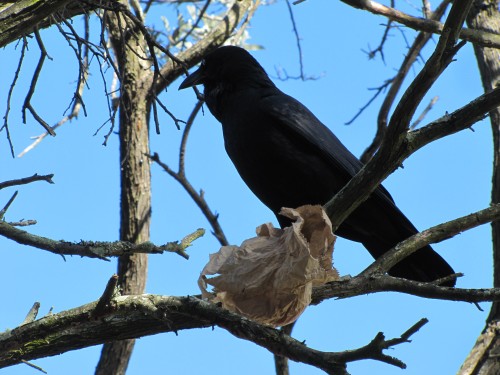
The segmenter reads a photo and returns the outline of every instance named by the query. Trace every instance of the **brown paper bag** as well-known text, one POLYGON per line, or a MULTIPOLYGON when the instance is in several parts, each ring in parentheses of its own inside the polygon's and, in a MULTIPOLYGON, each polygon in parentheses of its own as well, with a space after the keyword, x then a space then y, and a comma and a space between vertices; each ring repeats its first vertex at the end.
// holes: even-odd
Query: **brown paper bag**
POLYGON ((281 214, 293 220, 292 226, 284 229, 276 229, 269 223, 256 227, 257 237, 246 240, 239 246, 224 246, 216 253, 210 255, 210 260, 202 271, 198 282, 204 298, 208 298, 214 302, 221 302, 223 307, 261 323, 273 326, 282 326, 295 321, 310 303, 312 286, 339 279, 338 273, 332 266, 332 256, 335 237, 332 233, 330 220, 320 206, 307 205, 295 209, 283 208, 281 214), (207 291, 207 284, 214 286, 214 294, 207 291), (206 276, 218 274, 210 279, 206 276))

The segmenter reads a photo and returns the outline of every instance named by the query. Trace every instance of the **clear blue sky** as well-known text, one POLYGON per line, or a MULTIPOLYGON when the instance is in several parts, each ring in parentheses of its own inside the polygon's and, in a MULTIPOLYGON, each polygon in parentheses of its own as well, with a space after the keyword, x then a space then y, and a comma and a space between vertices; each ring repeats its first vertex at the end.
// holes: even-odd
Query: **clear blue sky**
MULTIPOLYGON (((97 135, 92 135, 108 117, 96 60, 85 96, 88 115, 65 125, 57 131, 57 137, 44 140, 42 144, 22 158, 11 159, 4 133, 0 133, 0 181, 32 175, 54 173, 54 186, 41 182, 19 187, 20 194, 6 215, 7 220, 36 219, 39 224, 26 229, 36 234, 69 241, 118 239, 119 207, 118 140, 114 134, 105 148, 101 144, 107 127, 97 135)), ((318 80, 276 82, 282 90, 303 102, 358 156, 373 138, 379 98, 352 126, 344 125, 373 94, 367 88, 376 87, 394 75, 407 49, 402 33, 411 41, 414 32, 405 28, 392 30, 385 50, 386 65, 378 58, 370 61, 362 50, 378 45, 386 20, 340 3, 324 0, 310 0, 294 7, 302 44, 306 75, 321 76, 318 80)), ((484 325, 490 305, 483 302, 481 313, 472 304, 430 300, 394 293, 384 293, 338 301, 330 300, 306 310, 296 326, 293 336, 314 348, 327 351, 340 351, 365 345, 381 330, 389 337, 396 337, 424 316, 431 321, 406 344, 386 352, 408 363, 406 374, 447 374, 456 372, 484 325)), ((400 207, 420 230, 486 207, 489 203, 492 157, 490 123, 483 121, 467 131, 437 142, 416 153, 384 183, 400 207)), ((2 282, 3 306, 0 315, 0 330, 17 327, 33 303, 39 300, 43 316, 52 306, 55 313, 95 300, 100 296, 108 279, 116 270, 116 263, 73 257, 62 258, 47 252, 22 246, 0 237, 0 250, 3 261, 2 282)), ((221 328, 184 331, 141 338, 137 343, 127 374, 164 373, 205 374, 273 374, 274 368, 271 354, 261 347, 235 338, 221 328)), ((255 226, 276 219, 251 193, 240 179, 224 151, 220 126, 205 108, 205 115, 198 117, 189 140, 187 160, 187 173, 195 187, 204 190, 211 208, 220 214, 220 221, 230 242, 237 244, 254 235, 255 226)), ((152 241, 158 244, 179 239, 199 227, 210 229, 205 219, 180 187, 154 164, 152 241)), ((281 0, 273 5, 259 8, 251 24, 251 42, 266 48, 252 53, 271 75, 276 76, 274 67, 282 67, 292 75, 298 74, 297 51, 286 4, 281 0)), ((57 123, 68 104, 76 77, 72 51, 53 29, 42 33, 52 61, 47 61, 34 97, 34 103, 40 114, 51 123, 57 123)), ((176 255, 151 256, 147 292, 168 295, 198 294, 196 280, 210 253, 216 252, 220 245, 208 234, 189 249, 189 262, 176 255)), ((461 287, 491 287, 491 238, 489 226, 483 226, 434 246, 456 270, 466 275, 457 284, 461 287)), ((423 102, 437 95, 441 98, 425 120, 430 121, 467 103, 482 92, 472 48, 466 45, 423 102)), ((28 138, 42 133, 42 128, 31 119, 26 126, 21 123, 20 109, 39 53, 32 39, 30 49, 14 97, 10 127, 17 154, 32 141, 28 138)), ((34 361, 52 375, 93 373, 101 347, 94 347, 34 361)), ((371 258, 361 245, 340 239, 335 247, 334 262, 340 273, 354 275, 370 263, 371 258)), ((168 117, 161 114, 161 135, 152 134, 152 152, 158 152, 164 161, 175 167, 181 134, 168 117)), ((194 94, 189 90, 177 92, 178 81, 160 98, 177 117, 186 119, 195 103, 194 94)), ((0 114, 5 112, 6 94, 14 73, 19 53, 12 45, 1 51, 2 65, 0 72, 0 114)), ((402 374, 401 370, 379 362, 369 360, 348 365, 351 374, 402 374)), ((34 370, 25 365, 0 370, 1 374, 36 374, 34 370)), ((292 374, 318 374, 323 372, 308 366, 292 363, 292 374)), ((156 9, 149 16, 149 23, 160 24, 160 14, 173 14, 167 5, 156 9)), ((0 207, 4 205, 14 192, 13 188, 0 191, 0 207)), ((422 53, 425 59, 431 54, 429 47, 422 53)), ((410 78, 422 67, 418 63, 410 78)))

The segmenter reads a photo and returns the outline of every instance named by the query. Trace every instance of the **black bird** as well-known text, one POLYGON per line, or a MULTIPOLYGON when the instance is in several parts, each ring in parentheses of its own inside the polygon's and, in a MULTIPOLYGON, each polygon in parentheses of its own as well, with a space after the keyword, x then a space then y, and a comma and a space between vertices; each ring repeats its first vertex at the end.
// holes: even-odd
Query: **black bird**
MULTIPOLYGON (((210 112, 222 123, 225 148, 241 177, 256 196, 276 215, 282 227, 290 224, 278 214, 282 207, 298 207, 305 204, 324 204, 338 192, 361 168, 362 164, 314 114, 298 101, 280 91, 270 79, 258 62, 244 49, 233 46, 224 46, 210 53, 204 58, 199 69, 184 79, 179 90, 203 83, 205 100, 210 112)), ((339 236, 362 243, 374 258, 379 257, 401 241, 417 233, 416 229, 395 204, 391 196, 382 185, 346 219, 336 232, 339 236)), ((453 269, 430 246, 426 246, 394 266, 389 272, 392 276, 427 282, 453 274, 453 269)), ((451 281, 445 285, 453 286, 455 282, 451 281)))

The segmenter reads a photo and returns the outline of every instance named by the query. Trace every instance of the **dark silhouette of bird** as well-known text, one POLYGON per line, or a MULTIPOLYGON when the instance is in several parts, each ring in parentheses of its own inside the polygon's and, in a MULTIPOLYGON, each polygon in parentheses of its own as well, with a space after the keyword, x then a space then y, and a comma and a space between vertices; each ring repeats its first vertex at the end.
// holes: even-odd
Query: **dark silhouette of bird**
MULTIPOLYGON (((288 221, 278 214, 282 207, 298 207, 305 204, 324 204, 330 199, 362 168, 362 164, 316 116, 297 100, 285 94, 277 88, 257 61, 244 49, 233 46, 221 47, 206 55, 199 68, 181 83, 179 90, 203 83, 205 101, 210 111, 222 125, 225 148, 241 177, 254 194, 276 215, 282 227, 289 225, 288 221)), ((374 258, 378 258, 398 243, 417 233, 417 229, 396 206, 391 196, 383 186, 379 186, 341 225, 336 232, 339 236, 362 243, 374 258)), ((425 246, 393 267, 388 273, 394 276, 418 281, 429 282, 455 273, 446 261, 429 246, 425 246)), ((453 286, 455 281, 449 281, 444 285, 453 286)))

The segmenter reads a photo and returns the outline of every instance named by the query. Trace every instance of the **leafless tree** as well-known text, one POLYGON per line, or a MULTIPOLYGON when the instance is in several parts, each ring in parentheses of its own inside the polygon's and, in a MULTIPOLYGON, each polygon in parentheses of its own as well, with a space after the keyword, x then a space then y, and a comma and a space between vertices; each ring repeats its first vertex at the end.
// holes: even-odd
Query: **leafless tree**
MULTIPOLYGON (((13 130, 9 118, 13 90, 20 74, 24 74, 22 64, 28 44, 39 48, 40 56, 21 107, 24 121, 37 122, 44 130, 23 153, 29 152, 47 137, 55 135, 59 128, 86 110, 83 92, 88 79, 90 60, 99 61, 108 103, 105 143, 117 128, 120 141, 120 240, 115 242, 85 241, 75 243, 38 236, 18 228, 35 223, 0 221, 0 235, 14 241, 63 256, 76 255, 104 260, 118 256, 118 274, 111 277, 100 299, 85 305, 37 319, 39 305, 35 304, 20 326, 0 334, 0 368, 22 363, 32 360, 98 344, 104 344, 96 374, 125 374, 136 337, 217 325, 236 336, 264 347, 276 355, 278 374, 288 374, 287 358, 314 366, 332 374, 347 374, 347 363, 363 359, 373 359, 404 368, 404 362, 386 354, 384 350, 408 341, 427 321, 421 320, 396 338, 386 339, 381 332, 361 348, 339 352, 318 351, 291 337, 291 329, 281 331, 251 321, 195 296, 144 295, 149 254, 173 252, 187 258, 186 248, 204 232, 197 230, 180 241, 157 245, 150 243, 151 197, 151 162, 156 163, 181 184, 206 217, 216 237, 223 246, 228 242, 215 214, 206 202, 203 192, 198 192, 188 179, 184 164, 188 135, 202 104, 203 96, 197 92, 198 101, 184 127, 179 154, 179 165, 176 171, 150 151, 150 128, 160 131, 158 112, 165 111, 177 127, 184 122, 158 97, 173 81, 199 62, 206 53, 225 43, 244 45, 249 21, 261 5, 259 0, 151 1, 97 0, 70 1, 66 0, 22 1, 0 4, 0 47, 17 41, 21 45, 20 60, 8 94, 2 130, 14 157, 13 130), (67 41, 75 56, 77 77, 69 112, 54 125, 49 124, 32 101, 44 63, 50 58, 39 30, 49 27, 56 28, 67 41), (194 9, 189 19, 183 18, 166 32, 149 28, 145 20, 150 9, 163 3, 192 4, 194 9), (98 19, 102 28, 96 40, 90 36, 90 22, 98 19), (84 32, 78 31, 71 22, 78 17, 83 18, 84 32), (104 67, 112 72, 112 82, 105 81, 109 76, 104 67)), ((395 24, 401 24, 418 31, 397 73, 376 91, 375 96, 385 94, 377 121, 377 134, 363 155, 365 166, 343 189, 324 206, 335 229, 391 173, 414 152, 434 141, 463 130, 489 115, 495 148, 491 207, 433 227, 404 241, 357 276, 317 287, 313 292, 313 303, 318 304, 327 299, 386 291, 397 291, 427 298, 473 302, 500 300, 500 226, 495 222, 500 216, 499 121, 500 89, 497 84, 500 38, 499 14, 497 1, 445 0, 432 10, 427 0, 422 5, 424 17, 416 17, 373 1, 343 0, 349 6, 386 17, 388 21, 380 46, 367 52, 370 56, 383 55, 387 32, 395 24), (441 241, 463 231, 493 222, 494 288, 484 289, 443 288, 439 283, 421 283, 398 279, 385 274, 392 266, 424 245, 441 241), (458 50, 467 42, 473 44, 485 93, 469 103, 424 126, 425 112, 415 120, 417 108, 430 88, 453 60, 458 50), (438 38, 433 52, 397 102, 403 87, 402 83, 432 36, 438 38)), ((494 302, 485 330, 461 370, 463 374, 500 372, 494 352, 498 346, 498 304, 494 302)), ((35 175, 0 183, 0 189, 43 181, 52 182, 52 175, 35 175)), ((0 212, 2 220, 15 198, 15 193, 0 212)), ((301 61, 300 79, 307 79, 301 61)))

